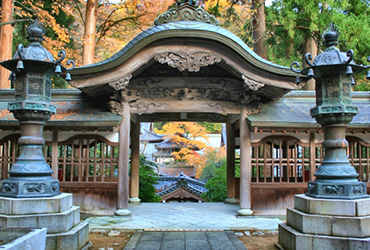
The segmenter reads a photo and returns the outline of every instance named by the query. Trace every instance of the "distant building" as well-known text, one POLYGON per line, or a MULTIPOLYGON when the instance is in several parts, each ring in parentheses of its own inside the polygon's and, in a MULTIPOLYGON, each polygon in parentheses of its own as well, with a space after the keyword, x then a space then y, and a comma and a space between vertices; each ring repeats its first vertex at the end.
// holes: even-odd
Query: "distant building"
POLYGON ((201 195, 206 192, 205 183, 193 179, 181 172, 178 176, 161 176, 158 181, 159 182, 155 186, 157 193, 161 198, 162 202, 177 201, 181 202, 192 201, 204 201, 201 195))

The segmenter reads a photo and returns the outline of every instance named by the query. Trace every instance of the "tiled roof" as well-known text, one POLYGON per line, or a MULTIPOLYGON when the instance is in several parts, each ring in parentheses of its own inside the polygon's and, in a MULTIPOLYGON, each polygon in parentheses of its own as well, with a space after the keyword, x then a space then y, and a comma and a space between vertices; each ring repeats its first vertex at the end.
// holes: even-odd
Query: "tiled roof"
POLYGON ((172 177, 174 176, 161 176, 158 181, 158 184, 155 185, 155 187, 159 196, 163 196, 172 192, 179 188, 183 188, 194 194, 198 195, 199 196, 205 192, 206 192, 205 183, 202 182, 197 180, 193 179, 181 172, 178 176, 172 177))

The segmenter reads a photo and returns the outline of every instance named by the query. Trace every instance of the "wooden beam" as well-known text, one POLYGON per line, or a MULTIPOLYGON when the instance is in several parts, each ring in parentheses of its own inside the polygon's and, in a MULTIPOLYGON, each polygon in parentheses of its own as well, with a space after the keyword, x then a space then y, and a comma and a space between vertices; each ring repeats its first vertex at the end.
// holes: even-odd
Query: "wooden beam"
POLYGON ((95 182, 97 183, 91 182, 87 182, 89 183, 84 182, 78 183, 80 182, 60 182, 60 188, 76 188, 83 189, 87 188, 91 189, 95 188, 98 189, 117 189, 118 183, 104 182, 95 182))
POLYGON ((141 114, 166 113, 177 113, 175 112, 195 113, 200 112, 205 113, 228 114, 240 114, 240 108, 238 103, 218 101, 206 100, 193 101, 183 100, 169 100, 157 99, 153 100, 148 98, 143 98, 131 103, 130 102, 131 114, 141 114))

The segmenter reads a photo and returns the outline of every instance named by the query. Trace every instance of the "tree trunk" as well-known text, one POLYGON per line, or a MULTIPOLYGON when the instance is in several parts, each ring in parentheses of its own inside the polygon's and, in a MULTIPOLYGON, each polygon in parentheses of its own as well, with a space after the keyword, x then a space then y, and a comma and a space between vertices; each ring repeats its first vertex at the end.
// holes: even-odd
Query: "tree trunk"
MULTIPOLYGON (((8 24, 0 27, 0 61, 8 60, 12 58, 12 47, 13 33, 13 29, 12 25, 8 24)), ((11 21, 13 10, 13 1, 7 0, 2 0, 1 23, 11 21)), ((9 79, 10 71, 9 71, 2 67, 0 67, 0 89, 10 89, 10 83, 9 79)))
POLYGON ((290 59, 294 51, 294 44, 293 40, 290 40, 288 43, 286 50, 286 54, 285 57, 286 59, 290 59))
POLYGON ((265 36, 266 31, 265 14, 265 0, 253 0, 252 2, 252 6, 256 11, 255 15, 253 19, 253 37, 254 43, 253 47, 254 51, 255 52, 260 56, 265 59, 267 59, 267 47, 265 46, 266 34, 265 36))
POLYGON ((86 11, 85 27, 84 36, 83 57, 83 65, 91 64, 94 63, 95 47, 96 26, 98 9, 98 0, 87 0, 86 11))
MULTIPOLYGON (((305 54, 308 53, 309 53, 312 55, 313 59, 316 58, 318 49, 318 47, 312 35, 311 35, 305 39, 305 54)), ((307 81, 303 88, 305 90, 315 90, 315 83, 314 79, 312 79, 307 81)), ((305 68, 309 66, 309 65, 306 64, 305 59, 303 59, 304 62, 303 67, 305 68)))

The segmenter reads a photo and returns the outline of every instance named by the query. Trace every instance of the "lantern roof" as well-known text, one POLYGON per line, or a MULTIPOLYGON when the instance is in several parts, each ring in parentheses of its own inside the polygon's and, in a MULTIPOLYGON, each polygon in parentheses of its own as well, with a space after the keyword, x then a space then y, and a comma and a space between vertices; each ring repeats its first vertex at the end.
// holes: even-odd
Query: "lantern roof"
POLYGON ((28 32, 27 40, 32 43, 27 47, 23 47, 23 45, 18 46, 18 49, 13 58, 14 59, 20 59, 25 60, 23 59, 34 60, 51 62, 55 62, 53 55, 43 47, 40 43, 44 40, 45 28, 37 21, 39 20, 35 20, 27 29, 27 34, 28 32))

